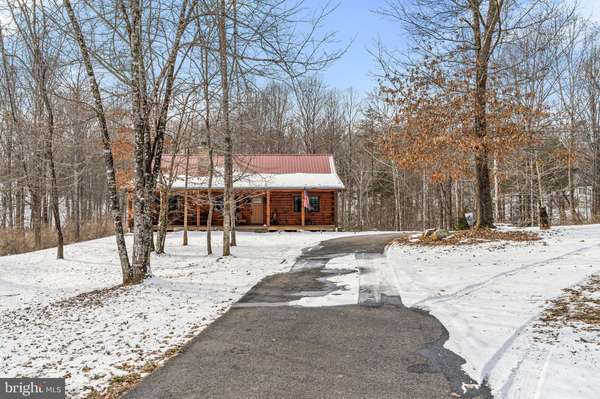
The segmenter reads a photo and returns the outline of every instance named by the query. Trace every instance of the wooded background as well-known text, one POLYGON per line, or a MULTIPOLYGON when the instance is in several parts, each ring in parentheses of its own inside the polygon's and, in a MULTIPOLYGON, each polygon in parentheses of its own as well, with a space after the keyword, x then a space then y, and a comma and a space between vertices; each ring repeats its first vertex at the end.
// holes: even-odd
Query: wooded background
POLYGON ((335 3, 309 12, 299 3, 259 0, 75 1, 14 0, 0 5, 0 225, 0 254, 13 253, 109 234, 121 223, 126 183, 135 190, 139 231, 134 234, 144 247, 134 249, 133 259, 146 259, 154 244, 148 240, 147 207, 161 177, 157 164, 163 154, 209 152, 226 156, 226 166, 233 153, 329 153, 335 156, 337 170, 347 189, 339 195, 339 225, 344 229, 419 229, 438 226, 453 228, 465 212, 473 212, 488 222, 536 225, 543 207, 555 224, 600 222, 600 29, 579 15, 576 6, 553 1, 435 0, 390 1, 378 15, 398 21, 398 30, 407 33, 410 56, 381 46, 371 49, 376 75, 371 93, 331 88, 318 73, 333 62, 342 62, 346 44, 337 42, 332 29, 324 28, 335 3))

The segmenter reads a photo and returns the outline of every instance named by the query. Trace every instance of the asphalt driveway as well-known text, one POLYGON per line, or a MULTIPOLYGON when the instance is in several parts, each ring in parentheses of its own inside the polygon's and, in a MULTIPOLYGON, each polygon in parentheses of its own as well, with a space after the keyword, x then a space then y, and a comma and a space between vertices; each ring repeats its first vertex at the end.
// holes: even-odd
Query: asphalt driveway
POLYGON ((370 286, 361 287, 361 300, 355 305, 308 308, 286 305, 305 293, 313 295, 325 294, 331 290, 326 282, 324 266, 330 259, 349 254, 373 258, 382 256, 385 246, 398 235, 382 234, 333 239, 305 251, 290 272, 268 277, 255 286, 241 301, 189 343, 180 354, 150 375, 126 395, 127 399, 246 398, 450 398, 454 397, 483 398, 492 397, 486 387, 464 391, 463 386, 475 383, 461 370, 462 358, 442 347, 449 334, 437 319, 423 311, 404 307, 399 296, 369 295, 370 286))

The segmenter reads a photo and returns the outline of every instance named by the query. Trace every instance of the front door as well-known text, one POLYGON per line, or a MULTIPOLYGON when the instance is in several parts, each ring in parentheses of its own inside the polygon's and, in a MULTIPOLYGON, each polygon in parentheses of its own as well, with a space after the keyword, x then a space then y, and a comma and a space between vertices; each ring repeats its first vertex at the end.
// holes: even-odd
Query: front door
POLYGON ((252 198, 251 207, 252 210, 250 223, 255 225, 259 224, 263 224, 264 207, 263 202, 263 198, 264 197, 261 196, 252 198))

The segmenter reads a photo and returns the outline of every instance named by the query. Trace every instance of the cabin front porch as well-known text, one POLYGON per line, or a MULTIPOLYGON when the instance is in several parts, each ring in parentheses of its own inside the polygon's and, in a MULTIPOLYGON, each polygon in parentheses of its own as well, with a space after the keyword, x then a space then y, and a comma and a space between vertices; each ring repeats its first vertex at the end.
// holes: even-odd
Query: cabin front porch
MULTIPOLYGON (((236 225, 236 231, 264 232, 291 231, 315 231, 319 232, 328 231, 337 231, 338 227, 334 225, 308 225, 304 226, 292 225, 273 225, 269 226, 251 225, 236 225)), ((193 225, 188 226, 188 231, 206 231, 207 229, 206 225, 197 226, 193 225)), ((184 230, 184 226, 180 225, 169 225, 167 230, 172 232, 184 230)), ((213 230, 220 231, 222 230, 222 225, 217 226, 212 226, 213 230)))
MULTIPOLYGON (((295 231, 299 230, 314 231, 331 231, 337 228, 336 208, 337 190, 307 190, 310 205, 310 209, 306 209, 303 205, 304 190, 235 190, 236 205, 235 218, 236 229, 240 231, 295 231)), ((167 198, 164 202, 168 208, 168 225, 170 231, 182 230, 186 224, 188 229, 198 231, 206 230, 209 208, 208 194, 206 190, 188 190, 178 189, 170 191, 167 198)), ((212 195, 214 206, 213 210, 212 223, 213 228, 218 229, 222 228, 223 222, 223 190, 213 190, 212 195)), ((153 205, 153 225, 158 225, 160 205, 160 196, 157 192, 153 205)), ((128 205, 128 227, 133 228, 133 207, 132 194, 130 191, 128 205)))

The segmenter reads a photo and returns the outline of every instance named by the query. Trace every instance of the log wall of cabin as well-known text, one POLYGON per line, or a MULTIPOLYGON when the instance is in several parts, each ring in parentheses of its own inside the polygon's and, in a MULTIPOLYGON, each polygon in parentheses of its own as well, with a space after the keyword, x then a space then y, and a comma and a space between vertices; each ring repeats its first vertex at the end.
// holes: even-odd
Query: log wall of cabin
POLYGON ((271 191, 270 198, 271 217, 276 212, 279 225, 301 225, 300 217, 300 213, 295 213, 293 209, 294 205, 293 201, 294 193, 288 192, 271 191))
MULTIPOLYGON (((294 197, 303 195, 302 191, 294 192, 287 192, 271 191, 271 213, 276 212, 279 220, 279 225, 301 225, 301 212, 294 212, 294 197)), ((335 191, 308 191, 308 197, 318 196, 320 200, 320 208, 319 212, 311 212, 305 209, 305 225, 334 225, 335 191)))
POLYGON ((335 191, 325 192, 314 192, 308 191, 308 197, 317 196, 320 198, 320 212, 306 212, 305 217, 306 224, 319 225, 335 225, 335 191))

